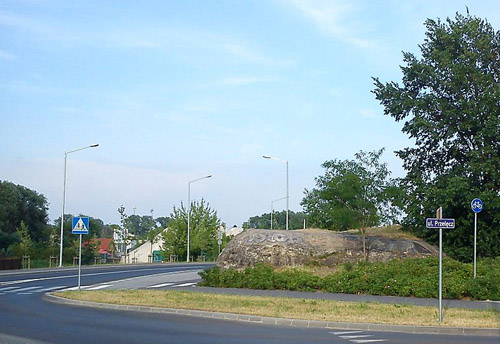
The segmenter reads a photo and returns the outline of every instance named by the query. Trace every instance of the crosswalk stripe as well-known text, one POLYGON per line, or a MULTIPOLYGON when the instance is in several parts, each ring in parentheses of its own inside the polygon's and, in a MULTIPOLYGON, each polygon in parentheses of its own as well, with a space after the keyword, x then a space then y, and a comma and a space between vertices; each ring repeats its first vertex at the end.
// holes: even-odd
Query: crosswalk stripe
POLYGON ((6 291, 8 292, 6 293, 12 293, 25 292, 30 290, 37 289, 41 288, 41 286, 32 286, 34 287, 29 287, 21 288, 13 290, 6 291))
POLYGON ((66 288, 66 286, 56 286, 54 287, 50 287, 46 288, 36 291, 37 292, 44 292, 60 289, 66 288))
POLYGON ((5 292, 13 289, 17 289, 20 287, 4 287, 6 288, 2 288, 1 287, 0 292, 5 292))
POLYGON ((174 284, 175 283, 164 283, 162 284, 161 284, 149 286, 146 288, 159 288, 167 286, 170 286, 174 284))
POLYGON ((341 335, 352 334, 361 333, 364 331, 345 331, 341 332, 328 332, 330 333, 338 336, 341 335))
POLYGON ((98 290, 107 288, 113 285, 101 285, 97 286, 88 288, 85 289, 87 290, 98 290))
POLYGON ((373 335, 346 335, 342 336, 339 336, 340 338, 345 339, 351 339, 362 338, 373 337, 373 335))
POLYGON ((192 286, 196 284, 198 282, 188 282, 190 283, 185 283, 177 285, 173 285, 172 287, 183 287, 192 286))

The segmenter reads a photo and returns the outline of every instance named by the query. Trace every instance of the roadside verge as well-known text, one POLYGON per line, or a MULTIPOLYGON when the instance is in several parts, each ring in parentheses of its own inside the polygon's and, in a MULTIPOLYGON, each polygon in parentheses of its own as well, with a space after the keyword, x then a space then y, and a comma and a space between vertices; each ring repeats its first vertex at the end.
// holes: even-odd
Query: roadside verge
POLYGON ((429 326, 388 325, 384 324, 362 323, 351 323, 293 319, 268 317, 219 312, 180 309, 172 308, 164 308, 145 306, 120 305, 68 299, 53 295, 52 292, 44 295, 44 299, 48 301, 66 305, 72 305, 114 310, 140 312, 166 314, 173 314, 185 316, 192 316, 222 320, 239 321, 275 325, 299 327, 350 330, 369 330, 387 332, 394 332, 418 334, 437 334, 460 335, 491 336, 500 337, 500 329, 469 328, 429 326))

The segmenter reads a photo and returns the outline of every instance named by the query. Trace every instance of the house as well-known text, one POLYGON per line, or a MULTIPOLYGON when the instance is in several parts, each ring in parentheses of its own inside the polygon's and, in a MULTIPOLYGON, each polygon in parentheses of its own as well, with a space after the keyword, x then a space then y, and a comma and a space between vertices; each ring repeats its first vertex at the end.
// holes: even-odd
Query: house
MULTIPOLYGON (((153 243, 147 241, 141 245, 134 249, 130 251, 128 256, 127 263, 149 263, 162 260, 158 258, 160 253, 157 251, 162 251, 162 247, 164 242, 161 232, 155 239, 153 243)), ((124 263, 124 259, 122 259, 122 263, 124 263)))
MULTIPOLYGON (((115 244, 112 238, 96 238, 95 241, 99 243, 98 250, 98 256, 99 258, 101 263, 105 263, 114 261, 116 258, 116 251, 115 244)), ((94 243, 94 239, 92 239, 88 242, 83 242, 81 246, 85 247, 90 243, 94 243)))

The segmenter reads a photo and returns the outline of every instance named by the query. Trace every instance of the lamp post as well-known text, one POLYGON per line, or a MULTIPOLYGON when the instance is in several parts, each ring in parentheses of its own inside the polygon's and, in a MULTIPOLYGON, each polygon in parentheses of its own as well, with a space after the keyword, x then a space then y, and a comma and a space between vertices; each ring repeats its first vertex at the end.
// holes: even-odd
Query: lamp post
POLYGON ((60 234, 60 248, 59 267, 62 267, 63 255, 63 230, 64 222, 65 200, 66 178, 66 177, 67 155, 75 152, 89 148, 94 148, 99 146, 99 144, 93 144, 88 146, 77 149, 70 151, 65 152, 64 165, 64 171, 63 190, 63 194, 62 211, 61 215, 60 234))
POLYGON ((187 213, 188 221, 187 219, 188 224, 187 239, 187 262, 191 261, 190 260, 190 213, 191 209, 190 198, 190 189, 191 183, 202 180, 202 179, 211 178, 212 176, 213 175, 209 175, 202 177, 188 182, 188 209, 187 213))
POLYGON ((289 174, 288 161, 286 160, 281 159, 269 156, 263 155, 263 158, 267 159, 271 159, 275 160, 280 161, 286 164, 286 198, 287 202, 286 209, 286 230, 290 229, 289 228, 289 174))
POLYGON ((273 211, 274 213, 273 206, 274 202, 276 202, 287 198, 288 197, 284 197, 271 201, 271 224, 270 228, 272 231, 273 227, 273 211))

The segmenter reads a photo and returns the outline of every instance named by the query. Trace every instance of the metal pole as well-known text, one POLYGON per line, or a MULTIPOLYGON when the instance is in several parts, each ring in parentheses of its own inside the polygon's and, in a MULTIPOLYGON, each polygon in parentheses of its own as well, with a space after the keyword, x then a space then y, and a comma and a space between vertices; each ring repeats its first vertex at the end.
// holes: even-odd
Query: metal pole
POLYGON ((190 258, 190 186, 191 182, 188 182, 188 206, 187 217, 188 217, 187 221, 188 225, 187 238, 187 261, 189 264, 190 258))
POLYGON ((475 212, 474 231, 474 276, 473 276, 475 280, 476 276, 476 272, 477 264, 476 266, 477 256, 477 213, 475 212))
POLYGON ((442 228, 440 228, 439 231, 439 322, 441 323, 443 319, 442 308, 442 228))
POLYGON ((289 174, 288 161, 286 161, 286 193, 287 201, 286 220, 286 230, 290 229, 289 228, 289 174))
POLYGON ((65 152, 64 169, 63 193, 62 211, 61 218, 60 240, 60 252, 59 267, 62 267, 63 259, 63 229, 64 223, 65 201, 65 196, 66 180, 66 176, 67 156, 68 154, 89 148, 99 147, 99 144, 92 144, 92 145, 84 147, 70 151, 65 152))
POLYGON ((270 228, 272 231, 273 227, 273 200, 271 203, 271 223, 270 228))
POLYGON ((66 180, 66 176, 67 156, 68 152, 65 152, 64 165, 64 169, 63 190, 63 195, 62 210, 61 214, 60 233, 60 248, 59 263, 59 267, 62 267, 63 257, 63 233, 65 205, 65 196, 66 180))
POLYGON ((80 292, 81 288, 81 256, 82 238, 82 234, 80 234, 79 237, 79 262, 78 279, 78 289, 80 292))
POLYGON ((187 214, 188 220, 188 224, 187 243, 187 262, 191 261, 190 260, 190 214, 191 210, 190 197, 190 187, 191 183, 204 179, 213 177, 211 176, 213 175, 209 175, 202 177, 188 182, 188 210, 187 214))

